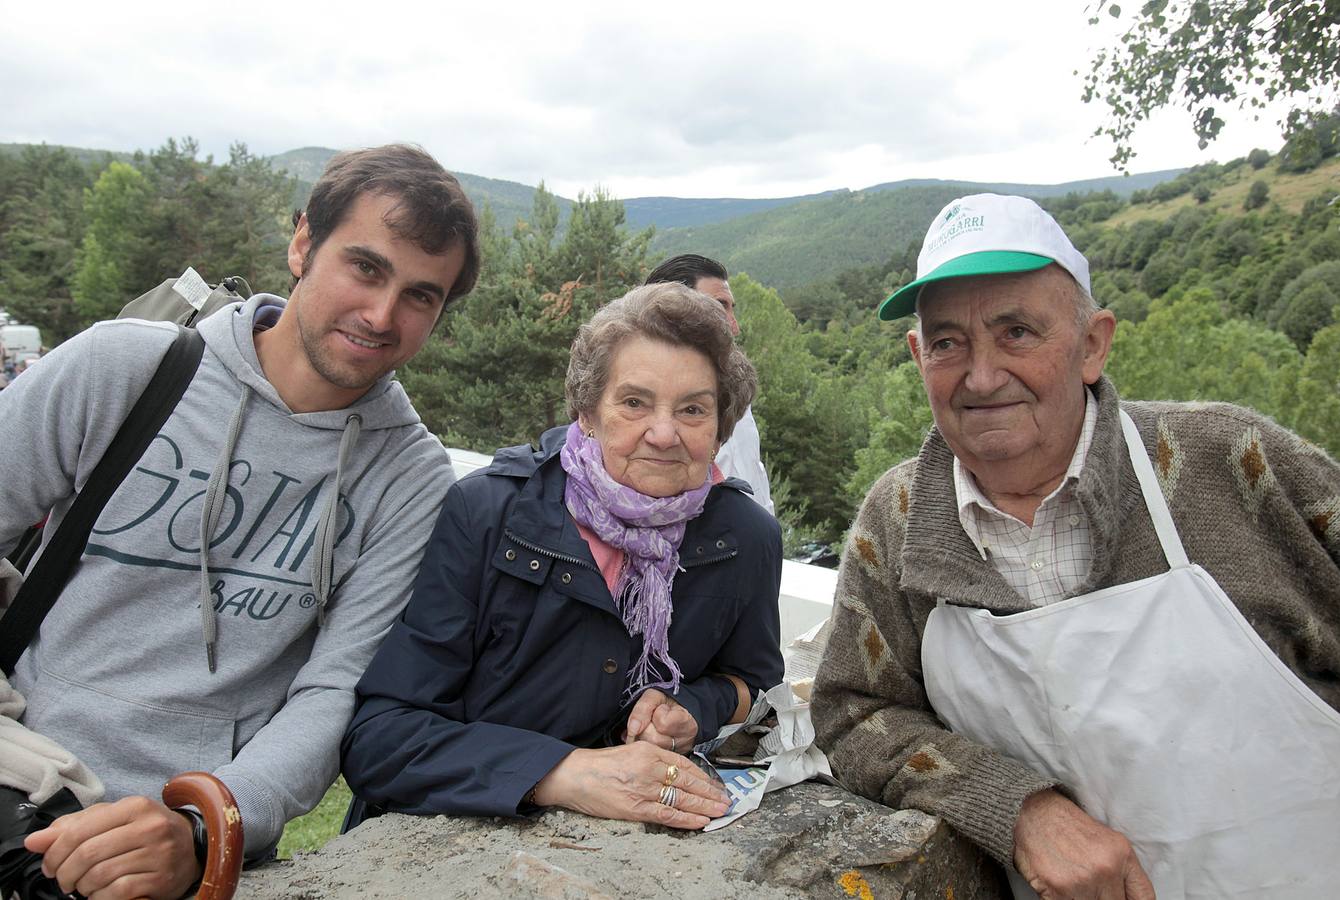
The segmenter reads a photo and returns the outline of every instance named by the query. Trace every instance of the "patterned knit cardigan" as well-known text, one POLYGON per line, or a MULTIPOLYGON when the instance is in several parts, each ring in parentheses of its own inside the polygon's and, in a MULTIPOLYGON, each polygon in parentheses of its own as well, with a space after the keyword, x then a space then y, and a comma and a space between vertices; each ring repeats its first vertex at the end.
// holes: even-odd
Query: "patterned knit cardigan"
MULTIPOLYGON (((1024 610, 1027 604, 978 553, 959 524, 952 477, 952 452, 933 428, 917 457, 892 468, 871 488, 851 529, 841 565, 829 642, 816 682, 812 713, 820 746, 828 753, 836 775, 851 790, 894 807, 910 807, 941 816, 1003 864, 1013 865, 1013 827, 1025 797, 1055 783, 1016 761, 947 731, 930 707, 922 679, 921 636, 936 598, 1006 614, 1024 610)), ((1333 708, 1340 707, 1340 467, 1323 452, 1256 413, 1229 404, 1122 403, 1140 430, 1189 558, 1207 570, 1281 660, 1333 708)), ((1168 570, 1121 437, 1116 390, 1103 378, 1093 388, 1100 405, 1094 439, 1075 493, 1090 519, 1095 560, 1083 593, 1148 577, 1168 570)))

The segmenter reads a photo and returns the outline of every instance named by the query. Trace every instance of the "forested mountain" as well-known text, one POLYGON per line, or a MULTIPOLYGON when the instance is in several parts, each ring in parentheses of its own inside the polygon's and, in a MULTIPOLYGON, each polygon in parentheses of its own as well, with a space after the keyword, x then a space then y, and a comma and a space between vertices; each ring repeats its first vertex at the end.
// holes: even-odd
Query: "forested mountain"
POLYGON ((102 168, 110 161, 115 160, 125 162, 131 161, 135 154, 131 152, 110 151, 54 145, 38 145, 19 143, 0 143, 0 156, 20 156, 29 148, 40 146, 63 150, 76 161, 84 165, 102 168))
POLYGON ((704 253, 722 261, 730 271, 746 273, 766 283, 784 288, 832 277, 846 270, 886 260, 895 250, 924 235, 925 225, 948 200, 977 190, 975 185, 944 183, 936 186, 912 187, 888 191, 848 191, 718 223, 677 229, 654 236, 653 250, 667 256, 689 251, 704 253))
MULTIPOLYGON (((518 220, 529 214, 534 200, 535 188, 521 183, 485 177, 454 171, 470 199, 479 207, 490 206, 497 220, 509 227, 518 220)), ((269 158, 274 169, 287 173, 297 180, 295 206, 302 206, 313 184, 319 177, 328 161, 337 151, 329 148, 309 147, 286 152, 269 158)), ((556 198, 559 205, 561 217, 564 221, 570 211, 571 201, 563 198, 556 198)))
MULTIPOLYGON (((1293 135, 1277 156, 1258 150, 1245 159, 1197 167, 1124 196, 1108 190, 1042 198, 1092 263, 1095 296, 1120 319, 1109 373, 1125 397, 1216 400, 1248 403, 1333 453, 1340 452, 1340 206, 1340 113, 1293 135)), ((953 193, 981 187, 940 184, 832 194, 695 229, 727 231, 762 259, 769 250, 805 259, 814 269, 795 269, 797 281, 767 280, 749 265, 733 279, 744 346, 760 371, 760 392, 754 408, 788 541, 839 535, 868 484, 891 464, 916 452, 932 420, 903 336, 908 323, 878 323, 873 308, 893 289, 911 279, 925 224, 953 193), (802 224, 781 227, 787 214, 802 224)), ((201 160, 192 141, 170 141, 157 150, 117 159, 40 146, 0 154, 0 296, 12 315, 40 326, 51 344, 117 309, 134 296, 192 264, 209 280, 242 273, 254 289, 285 293, 290 279, 283 259, 297 181, 236 144, 226 161, 201 160)), ((570 203, 541 188, 495 182, 510 191, 519 219, 485 216, 484 267, 476 292, 453 307, 424 350, 400 375, 426 422, 451 444, 484 451, 533 437, 565 416, 561 386, 570 342, 578 324, 601 304, 639 282, 663 253, 647 231, 629 228, 626 205, 599 189, 570 203)), ((693 241, 683 248, 720 254, 714 246, 693 241)))
POLYGON ((1177 169, 1051 185, 949 181, 922 179, 886 183, 858 191, 836 191, 728 220, 674 228, 656 233, 652 246, 657 253, 702 252, 721 260, 731 272, 745 272, 773 286, 789 288, 834 276, 850 268, 881 262, 910 239, 919 241, 929 218, 953 197, 980 192, 1011 193, 1040 198, 1107 190, 1120 197, 1175 179, 1183 170, 1177 169))
MULTIPOLYGON (((792 287, 836 275, 846 269, 883 261, 898 244, 920 236, 924 221, 950 199, 965 193, 989 191, 1047 197, 1079 192, 1110 190, 1120 197, 1168 181, 1185 170, 1175 169, 1121 176, 1112 176, 1052 185, 971 182, 922 179, 887 182, 854 192, 844 189, 796 197, 754 199, 649 197, 623 199, 626 226, 635 231, 655 226, 652 249, 663 256, 681 252, 699 252, 722 260, 731 271, 742 271, 778 287, 792 287)), ((507 228, 527 217, 536 189, 514 182, 456 172, 471 199, 481 207, 490 206, 497 221, 507 228)), ((335 151, 327 148, 304 148, 271 157, 272 164, 297 178, 302 197, 335 151)), ((560 214, 560 233, 565 226, 574 201, 554 195, 560 214)))
MULTIPOLYGON (((625 221, 630 229, 639 231, 652 226, 662 229, 715 222, 824 195, 817 194, 804 197, 770 198, 766 199, 649 197, 624 199, 625 221)), ((530 214, 536 191, 535 187, 516 182, 489 178, 462 172, 455 172, 472 201, 480 208, 488 205, 499 223, 510 227, 530 214)), ((310 147, 286 152, 270 158, 271 165, 298 179, 299 206, 328 160, 338 151, 328 148, 310 147)), ((574 202, 570 199, 553 195, 560 214, 560 231, 565 227, 574 202)))
POLYGON ((660 231, 720 222, 763 211, 832 195, 841 191, 829 191, 811 195, 768 199, 646 197, 626 199, 624 203, 629 227, 636 230, 654 226, 660 231))
MULTIPOLYGON (((774 286, 791 288, 833 276, 848 269, 883 261, 901 243, 919 236, 923 221, 952 197, 983 190, 1047 197, 1094 190, 1111 190, 1121 197, 1175 178, 1183 169, 1124 175, 1052 185, 993 183, 915 179, 883 183, 860 191, 836 190, 794 198, 698 198, 649 197, 623 199, 625 225, 633 231, 656 227, 652 248, 656 253, 699 252, 721 259, 731 271, 744 271, 774 286)), ((515 182, 456 172, 469 197, 481 208, 489 207, 496 221, 507 229, 529 217, 537 188, 515 182)), ((290 204, 301 208, 312 185, 336 150, 308 146, 267 158, 272 168, 295 179, 290 204)), ((132 162, 136 154, 62 148, 80 163, 100 171, 109 161, 132 162)), ((574 201, 552 194, 559 211, 559 234, 566 226, 574 201)), ((27 144, 0 144, 0 154, 18 155, 27 144)))
POLYGON ((1049 185, 1007 182, 982 182, 948 181, 937 179, 908 179, 875 185, 864 190, 871 191, 883 191, 914 187, 936 187, 950 185, 968 186, 978 191, 1043 197, 1062 196, 1068 193, 1083 193, 1111 191, 1118 196, 1125 197, 1138 190, 1148 190, 1159 184, 1173 179, 1186 170, 1180 168, 1125 175, 1107 176, 1049 185))

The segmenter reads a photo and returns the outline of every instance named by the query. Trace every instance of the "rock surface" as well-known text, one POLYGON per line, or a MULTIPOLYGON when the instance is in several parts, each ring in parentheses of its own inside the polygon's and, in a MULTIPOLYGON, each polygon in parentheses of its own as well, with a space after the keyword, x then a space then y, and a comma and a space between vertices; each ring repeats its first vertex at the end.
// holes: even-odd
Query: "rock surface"
POLYGON ((475 898, 489 896, 599 900, 634 897, 685 900, 742 896, 764 900, 807 897, 990 900, 1009 896, 998 868, 939 819, 909 810, 896 811, 832 787, 808 782, 767 796, 762 807, 719 831, 704 834, 598 819, 556 809, 531 820, 386 815, 330 842, 322 850, 244 873, 237 897, 261 900, 334 900, 338 898, 475 898))

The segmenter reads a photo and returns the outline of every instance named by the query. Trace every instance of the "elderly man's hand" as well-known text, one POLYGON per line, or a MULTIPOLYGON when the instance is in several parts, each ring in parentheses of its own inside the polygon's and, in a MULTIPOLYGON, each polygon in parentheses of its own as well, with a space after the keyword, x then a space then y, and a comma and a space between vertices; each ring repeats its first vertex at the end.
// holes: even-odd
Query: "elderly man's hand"
POLYGON ((611 748, 575 750, 535 786, 534 799, 539 806, 559 806, 602 818, 649 822, 685 829, 701 829, 713 818, 723 815, 730 805, 727 794, 686 758, 669 752, 645 741, 611 748), (660 802, 668 780, 676 791, 669 799, 673 805, 660 802))
POLYGON ((1015 867, 1043 900, 1058 898, 1093 898, 1099 900, 1154 900, 1155 894, 1152 884, 1140 864, 1129 841, 1123 835, 1099 823, 1072 802, 1052 789, 1031 795, 1025 802, 1015 826, 1015 867))
POLYGON ((43 873, 56 879, 64 892, 78 892, 91 900, 121 900, 125 898, 149 898, 153 900, 176 900, 202 875, 194 850, 191 824, 185 817, 157 801, 137 795, 111 803, 95 804, 87 809, 58 818, 51 826, 27 836, 25 846, 29 851, 43 854, 43 873))
POLYGON ((652 688, 645 691, 638 699, 630 712, 624 734, 624 742, 646 741, 673 752, 686 751, 694 745, 698 732, 698 724, 691 714, 671 697, 658 689, 652 688))

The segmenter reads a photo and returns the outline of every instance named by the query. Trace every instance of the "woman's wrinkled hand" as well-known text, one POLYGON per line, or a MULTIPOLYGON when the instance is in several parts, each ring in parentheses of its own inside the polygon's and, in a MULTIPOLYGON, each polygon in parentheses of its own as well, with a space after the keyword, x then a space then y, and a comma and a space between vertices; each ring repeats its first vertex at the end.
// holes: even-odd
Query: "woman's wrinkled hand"
POLYGON ((623 738, 626 745, 638 741, 645 741, 673 752, 686 751, 694 745, 698 732, 698 724, 690 713, 670 696, 655 688, 643 691, 630 712, 623 738))
POLYGON ((713 818, 723 815, 730 805, 726 792, 686 758, 643 741, 611 748, 575 750, 535 786, 534 801, 541 806, 558 806, 602 818, 647 822, 691 830, 701 829, 713 818), (662 802, 668 782, 675 792, 667 798, 672 806, 662 802))

